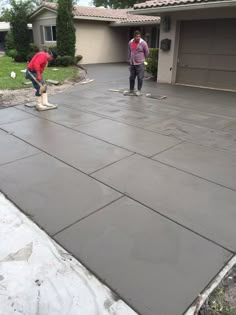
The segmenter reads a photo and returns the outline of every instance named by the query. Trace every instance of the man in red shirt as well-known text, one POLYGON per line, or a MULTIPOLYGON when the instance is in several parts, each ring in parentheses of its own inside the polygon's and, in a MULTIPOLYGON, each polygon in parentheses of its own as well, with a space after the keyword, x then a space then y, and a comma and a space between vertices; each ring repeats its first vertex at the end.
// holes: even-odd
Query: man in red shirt
POLYGON ((51 51, 47 52, 40 52, 38 53, 32 58, 27 67, 26 76, 27 79, 31 80, 35 89, 36 90, 35 95, 37 98, 37 103, 35 107, 39 111, 52 109, 58 107, 55 105, 53 105, 48 102, 48 96, 46 90, 42 93, 41 93, 40 89, 40 85, 44 85, 46 83, 43 79, 42 75, 48 63, 57 57, 57 53, 54 51, 51 51))
POLYGON ((128 57, 130 65, 130 79, 129 77, 130 89, 127 95, 135 95, 139 96, 142 95, 141 91, 143 82, 144 74, 144 70, 145 68, 144 63, 149 54, 149 49, 147 43, 141 38, 141 34, 138 30, 134 34, 134 38, 129 42, 128 47, 128 57), (136 93, 134 89, 136 76, 138 79, 138 89, 136 93))

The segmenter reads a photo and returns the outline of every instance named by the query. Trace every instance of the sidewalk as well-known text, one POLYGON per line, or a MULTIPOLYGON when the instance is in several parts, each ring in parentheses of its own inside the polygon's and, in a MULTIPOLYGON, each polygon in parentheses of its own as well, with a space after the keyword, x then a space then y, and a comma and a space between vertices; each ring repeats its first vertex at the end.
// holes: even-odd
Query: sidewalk
POLYGON ((39 113, 20 104, 16 108, 0 109, 0 190, 52 237, 141 315, 182 315, 190 306, 199 294, 220 271, 236 251, 235 207, 236 201, 236 118, 235 93, 230 93, 177 86, 157 85, 153 82, 145 81, 145 92, 166 95, 166 99, 161 101, 140 97, 126 97, 119 93, 108 92, 109 88, 125 88, 127 80, 128 70, 121 65, 102 65, 89 67, 89 77, 96 79, 92 84, 78 86, 52 97, 50 101, 59 104, 58 110, 39 113))

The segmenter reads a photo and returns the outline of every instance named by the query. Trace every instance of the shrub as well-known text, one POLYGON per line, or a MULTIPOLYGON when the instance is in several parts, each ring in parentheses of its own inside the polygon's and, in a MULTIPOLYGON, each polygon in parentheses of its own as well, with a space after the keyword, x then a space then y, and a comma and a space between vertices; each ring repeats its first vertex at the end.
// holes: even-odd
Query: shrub
POLYGON ((39 52, 40 51, 39 47, 35 44, 31 43, 30 46, 30 53, 34 53, 35 54, 39 52))
POLYGON ((28 62, 31 60, 36 53, 37 52, 30 52, 27 56, 26 58, 28 62))
POLYGON ((61 59, 61 66, 67 67, 67 66, 75 64, 74 63, 74 57, 70 56, 62 56, 61 59))
POLYGON ((157 77, 158 60, 158 48, 150 48, 150 51, 149 56, 146 61, 147 61, 148 64, 146 66, 146 71, 152 75, 152 76, 157 77))
POLYGON ((22 53, 17 53, 15 57, 14 56, 14 61, 17 62, 25 62, 26 60, 26 58, 25 53, 20 54, 22 53))
POLYGON ((5 38, 5 47, 6 51, 9 51, 15 49, 14 40, 12 31, 8 31, 5 38))
POLYGON ((55 59, 57 60, 55 60, 48 65, 49 66, 60 66, 61 64, 61 56, 59 56, 55 59))
POLYGON ((54 50, 52 51, 57 51, 57 46, 53 45, 55 46, 49 46, 47 51, 51 50, 50 51, 54 50))
POLYGON ((16 49, 11 49, 6 51, 6 55, 14 59, 16 57, 17 53, 16 49))
POLYGON ((74 58, 75 52, 75 41, 76 43, 75 28, 73 18, 73 0, 58 0, 57 19, 57 23, 56 21, 57 27, 56 31, 57 33, 57 41, 58 53, 63 56, 73 56, 74 58))
POLYGON ((26 1, 20 0, 21 1, 13 0, 11 2, 10 16, 11 15, 10 19, 10 23, 13 35, 14 43, 15 47, 17 51, 17 55, 14 60, 21 61, 26 61, 26 58, 30 51, 30 35, 27 24, 28 22, 28 18, 31 8, 31 6, 30 1, 26 1))

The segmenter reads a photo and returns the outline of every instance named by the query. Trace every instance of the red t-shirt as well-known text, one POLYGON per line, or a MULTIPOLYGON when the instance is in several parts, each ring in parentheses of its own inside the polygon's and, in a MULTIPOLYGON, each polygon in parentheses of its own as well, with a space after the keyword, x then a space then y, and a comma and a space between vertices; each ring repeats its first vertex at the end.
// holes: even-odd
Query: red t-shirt
POLYGON ((133 41, 132 44, 132 50, 136 50, 139 43, 140 42, 133 41))
POLYGON ((27 68, 34 71, 38 71, 42 74, 48 62, 48 54, 45 52, 39 52, 31 59, 30 63, 29 63, 27 68))

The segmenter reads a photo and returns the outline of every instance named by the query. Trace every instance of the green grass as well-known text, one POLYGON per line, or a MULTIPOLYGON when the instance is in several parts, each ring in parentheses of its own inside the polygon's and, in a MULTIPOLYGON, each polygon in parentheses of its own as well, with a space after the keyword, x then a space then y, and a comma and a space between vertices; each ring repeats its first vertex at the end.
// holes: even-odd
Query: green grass
MULTIPOLYGON (((25 79, 25 74, 20 71, 26 69, 28 63, 17 63, 12 60, 12 58, 5 56, 0 57, 0 90, 9 89, 16 89, 25 88, 28 87, 22 83, 29 81, 25 79), (16 73, 16 78, 12 79, 9 74, 13 71, 16 73)), ((53 67, 51 68, 46 68, 46 69, 43 75, 44 79, 48 79, 55 80, 62 82, 66 79, 72 78, 76 78, 78 74, 78 67, 55 67, 60 70, 56 71, 52 71, 53 67)))

